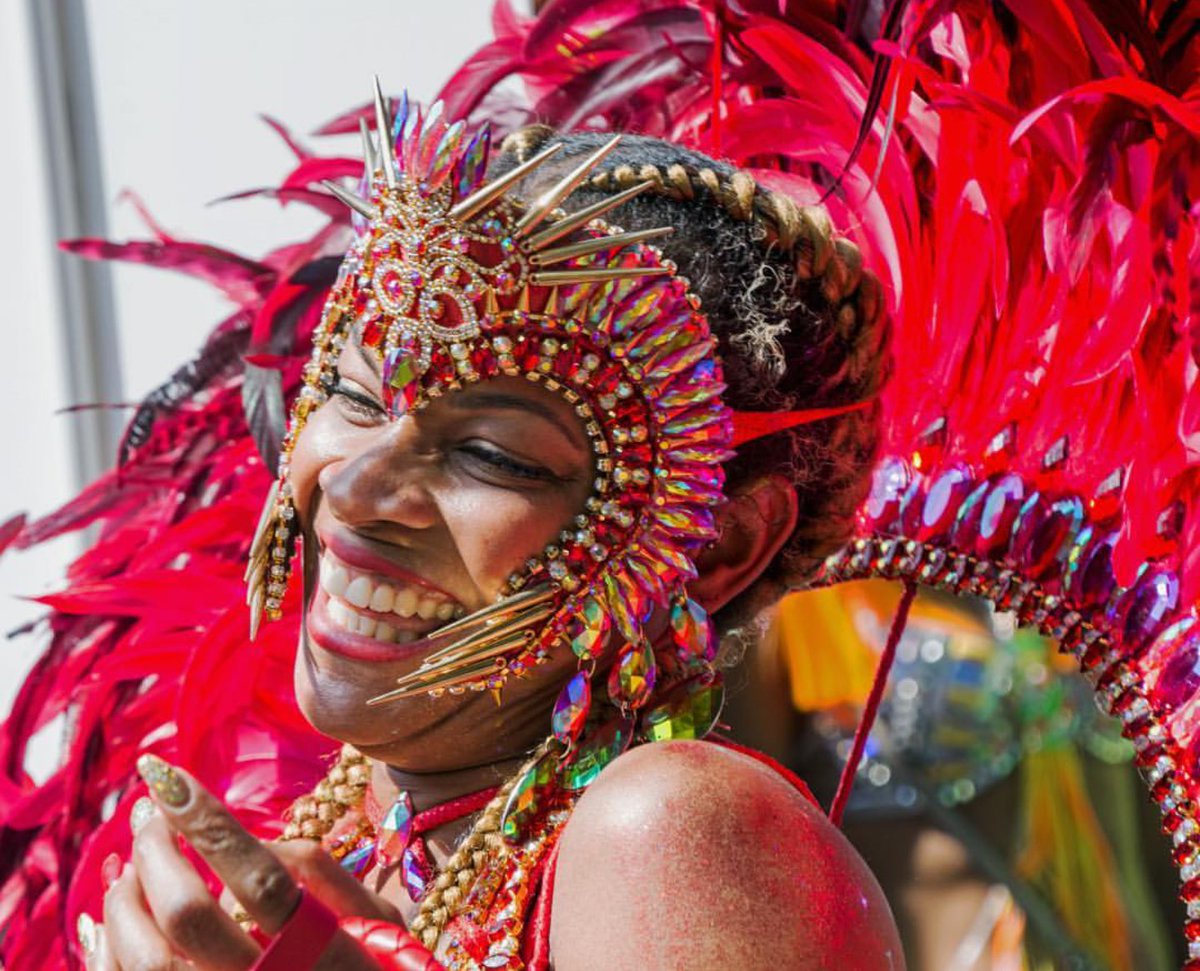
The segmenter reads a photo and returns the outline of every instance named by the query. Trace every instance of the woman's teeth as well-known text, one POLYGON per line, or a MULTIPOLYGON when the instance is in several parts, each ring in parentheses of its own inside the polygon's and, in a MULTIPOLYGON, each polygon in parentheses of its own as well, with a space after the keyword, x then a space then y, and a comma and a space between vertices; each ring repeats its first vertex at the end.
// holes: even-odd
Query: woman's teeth
POLYGON ((329 595, 328 614, 335 623, 354 633, 390 643, 396 640, 397 628, 383 620, 361 614, 353 608, 368 609, 376 613, 390 613, 404 619, 416 617, 423 620, 449 620, 463 614, 463 609, 456 603, 423 587, 382 582, 345 566, 326 553, 322 557, 319 574, 320 586, 329 595))

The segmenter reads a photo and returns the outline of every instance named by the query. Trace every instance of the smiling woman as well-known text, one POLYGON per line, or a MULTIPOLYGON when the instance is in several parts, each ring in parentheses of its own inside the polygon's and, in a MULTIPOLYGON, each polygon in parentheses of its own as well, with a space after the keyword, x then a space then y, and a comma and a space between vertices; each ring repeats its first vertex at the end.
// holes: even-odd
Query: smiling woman
MULTIPOLYGON (((311 343, 281 445, 252 424, 261 451, 280 455, 245 570, 251 639, 290 647, 296 705, 311 727, 344 747, 326 778, 292 805, 282 844, 262 844, 191 774, 148 752, 136 765, 154 800, 129 807, 135 838, 100 863, 104 916, 82 907, 80 942, 90 967, 134 968, 183 958, 207 968, 395 967, 508 968, 762 967, 900 967, 903 959, 887 906, 869 873, 787 770, 728 745, 701 745, 721 715, 720 633, 759 609, 844 539, 871 457, 885 347, 877 284, 816 210, 804 210, 711 158, 654 140, 521 129, 493 153, 489 135, 377 91, 356 191, 326 183, 351 216, 340 259, 312 258, 267 298, 252 330, 242 395, 251 402, 283 337, 311 343), (171 836, 187 840, 226 888, 225 910, 171 836), (680 201, 654 175, 659 164, 696 181, 691 199, 680 201), (822 379, 785 367, 795 345, 831 368, 822 379), (760 901, 755 924, 714 922, 711 915, 760 901), (273 333, 290 298, 312 331, 273 333), (300 619, 290 646, 261 622, 300 619), (697 246, 715 232, 722 261, 697 246)), ((244 450, 231 467, 261 483, 261 467, 244 450)), ((140 432, 136 460, 157 446, 140 432)))

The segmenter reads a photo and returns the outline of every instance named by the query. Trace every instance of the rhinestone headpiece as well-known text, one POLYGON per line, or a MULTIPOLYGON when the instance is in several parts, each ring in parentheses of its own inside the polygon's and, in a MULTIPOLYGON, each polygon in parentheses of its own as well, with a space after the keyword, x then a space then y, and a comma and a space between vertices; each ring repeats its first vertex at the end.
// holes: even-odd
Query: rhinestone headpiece
MULTIPOLYGON (((288 477, 290 452, 309 415, 328 398, 340 352, 354 327, 382 360, 385 404, 395 419, 420 410, 445 393, 500 375, 522 376, 565 398, 583 422, 593 451, 595 478, 587 505, 543 551, 511 576, 498 604, 442 628, 433 636, 447 643, 377 702, 427 692, 493 689, 544 660, 557 641, 566 640, 583 663, 600 655, 613 629, 621 640, 608 692, 620 705, 636 709, 653 693, 660 663, 643 629, 656 605, 670 612, 676 647, 672 677, 706 665, 715 647, 710 623, 685 591, 696 551, 715 537, 714 508, 722 501, 723 463, 731 454, 732 425, 712 336, 698 300, 670 261, 646 241, 670 232, 669 228, 626 233, 601 221, 604 213, 649 187, 647 182, 569 215, 558 208, 616 146, 619 136, 589 155, 530 205, 509 197, 510 189, 561 150, 557 143, 497 179, 485 181, 491 140, 486 128, 471 136, 462 122, 447 124, 436 105, 426 117, 403 98, 393 119, 376 83, 376 143, 364 125, 365 173, 358 195, 332 183, 328 188, 354 210, 355 238, 329 298, 285 439, 280 473, 250 555, 248 599, 271 617, 279 616, 296 532, 288 477)), ((567 745, 579 730, 576 704, 554 720, 567 745)))

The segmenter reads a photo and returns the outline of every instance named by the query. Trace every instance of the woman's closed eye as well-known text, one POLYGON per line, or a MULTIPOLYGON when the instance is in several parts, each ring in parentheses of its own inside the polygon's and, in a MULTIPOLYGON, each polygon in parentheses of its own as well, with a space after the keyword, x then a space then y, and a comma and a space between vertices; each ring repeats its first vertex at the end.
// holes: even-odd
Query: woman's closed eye
POLYGON ((560 477, 551 470, 540 465, 516 458, 507 452, 481 439, 470 439, 456 445, 456 451, 465 458, 466 462, 493 476, 497 474, 513 478, 536 481, 561 481, 560 477))
POLYGON ((339 378, 332 390, 333 396, 337 397, 346 412, 361 419, 375 420, 386 415, 386 410, 382 402, 373 395, 353 382, 349 382, 344 378, 339 378))

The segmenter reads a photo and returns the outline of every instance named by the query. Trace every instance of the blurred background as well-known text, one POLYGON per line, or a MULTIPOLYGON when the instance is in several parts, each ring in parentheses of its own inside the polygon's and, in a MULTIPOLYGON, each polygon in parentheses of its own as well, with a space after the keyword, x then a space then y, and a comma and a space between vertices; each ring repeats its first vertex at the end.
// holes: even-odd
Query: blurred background
MULTIPOLYGON (((7 147, 0 155, 0 226, 0 293, 5 294, 5 414, 0 423, 0 524, 21 511, 33 517, 48 513, 111 463, 127 409, 64 410, 78 405, 135 403, 196 351, 210 327, 228 312, 211 288, 190 278, 132 266, 91 265, 57 252, 55 240, 85 234, 121 239, 148 235, 127 192, 134 190, 166 231, 254 256, 308 232, 317 214, 263 200, 216 202, 230 193, 275 183, 289 168, 293 155, 261 115, 274 117, 302 139, 336 114, 368 99, 372 74, 379 73, 387 88, 428 100, 467 54, 491 39, 490 0, 442 0, 435 4, 381 0, 338 3, 331 0, 206 0, 0 0, 0 126, 7 147)), ((27 552, 0 557, 0 712, 7 712, 20 679, 43 643, 37 637, 7 638, 8 633, 38 616, 41 609, 22 598, 50 589, 81 542, 75 535, 27 552)), ((58 738, 46 737, 49 755, 58 738)))

